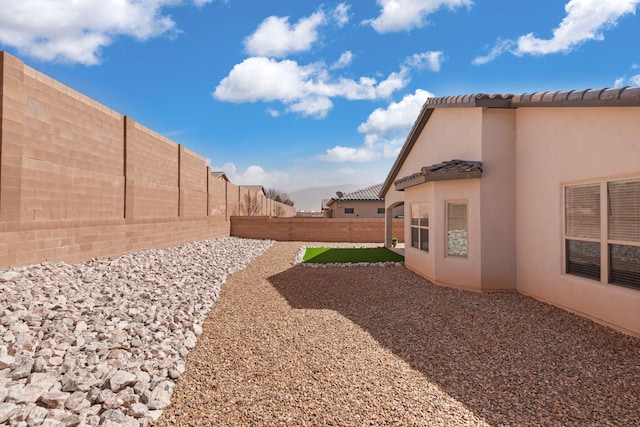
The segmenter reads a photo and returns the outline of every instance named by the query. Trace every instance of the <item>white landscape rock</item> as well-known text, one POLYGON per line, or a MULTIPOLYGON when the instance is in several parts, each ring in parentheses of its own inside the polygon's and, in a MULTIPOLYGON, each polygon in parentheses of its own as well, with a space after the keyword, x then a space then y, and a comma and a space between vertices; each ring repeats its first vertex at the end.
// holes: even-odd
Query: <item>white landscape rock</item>
POLYGON ((231 238, 223 238, 188 244, 171 249, 142 251, 110 259, 94 259, 80 264, 46 263, 0 271, 0 424, 60 426, 73 425, 118 425, 145 426, 155 423, 169 403, 175 386, 174 382, 185 370, 187 352, 195 346, 206 317, 228 275, 243 268, 272 245, 272 241, 231 238))

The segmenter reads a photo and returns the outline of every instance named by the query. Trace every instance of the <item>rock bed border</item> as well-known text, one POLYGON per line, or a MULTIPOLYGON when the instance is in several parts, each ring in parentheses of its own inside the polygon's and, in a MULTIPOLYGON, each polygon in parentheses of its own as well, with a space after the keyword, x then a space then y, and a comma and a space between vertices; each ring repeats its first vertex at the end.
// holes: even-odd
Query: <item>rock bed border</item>
POLYGON ((186 244, 169 249, 140 251, 109 259, 93 259, 79 264, 49 263, 0 270, 0 423, 18 426, 44 425, 51 426, 92 425, 145 426, 155 424, 170 401, 175 385, 174 381, 184 372, 187 354, 195 345, 205 319, 228 275, 243 268, 273 245, 273 241, 227 237, 186 244))

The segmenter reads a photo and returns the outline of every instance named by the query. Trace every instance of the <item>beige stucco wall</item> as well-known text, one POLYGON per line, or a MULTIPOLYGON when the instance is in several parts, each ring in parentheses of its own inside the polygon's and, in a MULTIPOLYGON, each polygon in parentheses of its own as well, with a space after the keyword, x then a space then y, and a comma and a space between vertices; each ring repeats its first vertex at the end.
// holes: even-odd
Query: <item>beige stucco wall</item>
MULTIPOLYGON (((405 198, 405 266, 440 284, 475 290, 481 290, 480 209, 480 179, 473 180, 432 182, 409 188, 402 192, 398 192, 392 187, 385 197, 385 202, 389 205, 395 200, 405 198), (463 258, 446 256, 446 201, 464 200, 469 202, 469 257, 463 258), (429 253, 411 247, 410 211, 412 203, 428 202, 430 218, 430 249, 429 253)), ((473 109, 438 109, 433 113, 395 179, 401 178, 419 172, 422 167, 453 159, 482 160, 482 108, 473 109)))
POLYGON ((437 284, 478 291, 482 289, 482 262, 481 251, 482 233, 480 225, 480 179, 432 182, 409 188, 405 192, 406 213, 405 220, 405 265, 412 270, 424 276, 437 284), (446 206, 446 202, 466 202, 468 206, 468 257, 447 256, 446 206), (424 251, 411 247, 411 233, 410 220, 411 204, 427 202, 429 206, 429 252, 424 251))
POLYGON ((563 227, 563 185, 621 178, 640 178, 640 107, 609 107, 603 108, 530 108, 517 110, 516 191, 518 196, 516 213, 517 227, 516 237, 518 290, 625 331, 640 335, 640 291, 564 274, 563 227))
MULTIPOLYGON (((475 290, 493 290, 516 289, 515 240, 515 111, 510 109, 457 108, 435 110, 396 179, 417 172, 422 167, 453 159, 483 161, 483 174, 481 179, 428 183, 405 190, 406 213, 405 218, 405 240, 410 243, 410 204, 429 200, 433 227, 430 236, 432 249, 430 254, 411 248, 406 251, 406 266, 441 284, 475 290), (469 205, 469 254, 467 258, 446 257, 446 202, 457 200, 467 201, 469 205)), ((391 194, 391 200, 401 196, 391 194)))
MULTIPOLYGON (((426 127, 422 131, 414 145, 409 156, 402 164, 399 171, 394 180, 419 172, 422 167, 454 159, 476 160, 481 158, 481 142, 482 114, 481 109, 454 109, 439 109, 431 116, 426 127), (444 144, 439 142, 444 140, 444 144)), ((404 192, 395 190, 393 183, 384 196, 386 207, 395 205, 404 201, 404 192)), ((387 244, 389 244, 390 236, 389 225, 387 222, 387 244)), ((409 210, 405 205, 405 218, 409 218, 409 210)))
POLYGON ((483 163, 483 172, 480 180, 481 206, 480 218, 482 234, 481 248, 482 264, 482 290, 516 289, 516 251, 515 238, 516 220, 515 211, 516 205, 515 182, 515 109, 485 109, 483 113, 481 155, 480 159, 483 163))
POLYGON ((332 213, 332 218, 384 218, 384 213, 378 213, 378 208, 385 208, 385 201, 342 201, 339 208, 336 203, 332 203, 330 206, 332 213), (345 214, 345 208, 354 208, 354 213, 345 214))

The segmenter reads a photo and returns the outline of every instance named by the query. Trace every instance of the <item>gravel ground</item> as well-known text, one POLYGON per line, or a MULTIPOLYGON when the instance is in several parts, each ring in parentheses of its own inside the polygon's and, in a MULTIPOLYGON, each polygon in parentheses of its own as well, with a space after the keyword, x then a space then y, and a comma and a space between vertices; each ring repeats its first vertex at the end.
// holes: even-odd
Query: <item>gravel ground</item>
POLYGON ((208 316, 195 348, 187 356, 186 372, 178 379, 171 403, 159 420, 159 425, 276 426, 352 426, 373 425, 432 426, 640 426, 640 341, 559 309, 515 293, 479 294, 435 286, 403 267, 306 268, 290 265, 302 244, 289 242, 277 243, 243 270, 231 274, 208 316))

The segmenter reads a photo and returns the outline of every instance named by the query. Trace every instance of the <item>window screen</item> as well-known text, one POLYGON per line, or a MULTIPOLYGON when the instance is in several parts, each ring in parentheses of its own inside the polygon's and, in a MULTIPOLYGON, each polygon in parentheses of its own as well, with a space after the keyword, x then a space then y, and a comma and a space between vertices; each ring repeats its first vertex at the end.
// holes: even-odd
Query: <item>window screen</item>
POLYGON ((610 182, 608 186, 609 210, 609 239, 640 243, 640 181, 633 181, 631 182, 610 182))
POLYGON ((468 254, 468 207, 466 202, 462 203, 455 203, 447 203, 447 255, 452 256, 457 256, 466 257, 468 254))
POLYGON ((600 184, 593 185, 565 187, 565 194, 566 218, 566 237, 593 238, 600 239, 600 184))
POLYGON ((608 226, 609 240, 614 241, 609 244, 609 279, 610 283, 636 288, 640 290, 640 246, 634 245, 640 242, 640 181, 608 182, 608 226))

